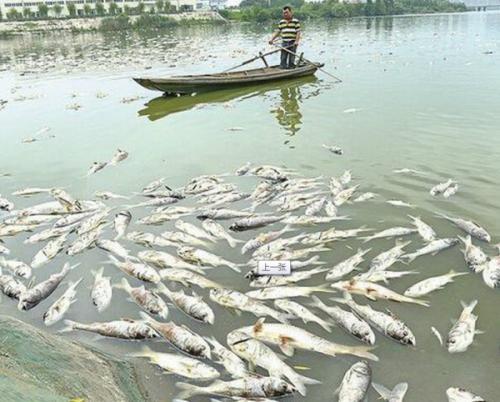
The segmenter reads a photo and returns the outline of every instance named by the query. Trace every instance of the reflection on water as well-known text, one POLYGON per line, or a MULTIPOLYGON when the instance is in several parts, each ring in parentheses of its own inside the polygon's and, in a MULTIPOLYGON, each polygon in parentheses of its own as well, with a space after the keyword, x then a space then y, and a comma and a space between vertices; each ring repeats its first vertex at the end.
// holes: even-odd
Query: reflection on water
POLYGON ((181 96, 175 97, 161 96, 151 100, 145 105, 146 107, 138 111, 138 116, 146 116, 151 121, 155 121, 176 113, 207 106, 214 104, 235 101, 239 102, 256 97, 263 97, 268 94, 279 93, 279 107, 271 108, 271 112, 276 118, 279 125, 285 130, 287 135, 294 135, 300 130, 302 122, 302 114, 299 107, 305 100, 318 95, 320 91, 319 81, 315 76, 291 80, 234 89, 223 90, 197 94, 196 96, 181 96))

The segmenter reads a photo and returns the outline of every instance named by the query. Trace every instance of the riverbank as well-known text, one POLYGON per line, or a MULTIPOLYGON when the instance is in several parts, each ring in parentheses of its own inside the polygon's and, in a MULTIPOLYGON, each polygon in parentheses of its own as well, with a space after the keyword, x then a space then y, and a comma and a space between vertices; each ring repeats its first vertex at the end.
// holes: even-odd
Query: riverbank
POLYGON ((146 19, 150 28, 155 26, 151 26, 151 22, 156 22, 156 25, 166 26, 168 25, 172 26, 196 23, 223 23, 225 20, 220 14, 214 11, 204 11, 202 12, 191 12, 163 15, 156 14, 152 15, 148 14, 128 16, 80 18, 57 19, 53 19, 33 21, 6 21, 0 23, 0 37, 5 36, 58 31, 69 31, 78 32, 106 30, 130 29, 133 28, 135 24, 146 25, 144 20, 146 19))
POLYGON ((55 336, 9 316, 0 315, 0 339, 2 339, 2 359, 0 359, 0 384, 1 400, 14 402, 27 401, 50 402, 65 402, 72 400, 129 402, 150 400, 144 388, 138 383, 136 370, 131 363, 119 360, 78 343, 69 341, 60 336, 55 336))

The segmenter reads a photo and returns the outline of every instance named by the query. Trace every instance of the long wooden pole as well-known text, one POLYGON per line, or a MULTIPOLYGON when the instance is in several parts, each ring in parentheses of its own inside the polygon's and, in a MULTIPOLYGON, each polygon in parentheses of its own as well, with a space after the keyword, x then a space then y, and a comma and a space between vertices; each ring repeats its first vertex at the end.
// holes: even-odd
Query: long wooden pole
MULTIPOLYGON (((301 60, 302 60, 309 64, 314 66, 319 70, 324 73, 333 78, 338 82, 342 82, 342 80, 326 71, 320 67, 315 63, 308 60, 302 56, 301 55, 301 60)), ((299 57, 296 53, 287 48, 273 43, 273 45, 277 47, 279 51, 280 50, 283 50, 297 57, 299 57)))
POLYGON ((261 54, 251 59, 247 60, 242 63, 238 65, 223 71, 224 73, 227 72, 231 71, 235 69, 243 66, 259 59, 261 59, 265 56, 275 53, 281 50, 282 49, 275 49, 275 50, 267 52, 268 53, 261 54))

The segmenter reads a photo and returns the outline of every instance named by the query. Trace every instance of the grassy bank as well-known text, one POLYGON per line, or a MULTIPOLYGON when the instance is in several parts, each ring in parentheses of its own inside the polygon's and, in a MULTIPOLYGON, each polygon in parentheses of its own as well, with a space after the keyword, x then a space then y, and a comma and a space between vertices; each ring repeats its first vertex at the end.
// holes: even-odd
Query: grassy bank
POLYGON ((183 19, 179 20, 166 16, 155 14, 145 14, 133 19, 126 15, 122 14, 115 17, 110 17, 102 19, 102 20, 97 28, 98 31, 105 31, 136 30, 144 31, 145 30, 156 30, 180 26, 185 26, 205 24, 222 24, 226 21, 222 19, 183 19))
POLYGON ((271 1, 271 6, 269 6, 267 0, 244 0, 241 5, 239 10, 221 10, 221 15, 229 20, 249 22, 265 22, 273 20, 279 20, 282 13, 282 7, 287 4, 292 5, 296 17, 301 19, 320 18, 337 18, 363 16, 376 16, 427 13, 458 12, 462 12, 467 10, 465 5, 461 3, 452 3, 446 0, 369 0, 364 4, 339 3, 337 0, 327 0, 321 3, 306 3, 302 0, 294 0, 290 1, 282 0, 277 0, 271 1))

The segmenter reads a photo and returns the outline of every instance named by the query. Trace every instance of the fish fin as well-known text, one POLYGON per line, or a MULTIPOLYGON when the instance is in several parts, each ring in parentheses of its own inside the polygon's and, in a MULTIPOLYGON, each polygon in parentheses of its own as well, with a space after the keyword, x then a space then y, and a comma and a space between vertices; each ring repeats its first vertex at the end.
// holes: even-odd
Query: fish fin
POLYGON ((383 385, 372 382, 372 386, 377 392, 380 396, 380 398, 378 399, 389 400, 392 395, 392 391, 387 388, 384 386, 383 385))
POLYGON ((375 349, 375 347, 369 346, 350 346, 352 347, 347 347, 345 352, 343 353, 346 353, 363 358, 369 359, 375 361, 379 361, 379 358, 375 355, 369 352, 374 349, 375 349))
MULTIPOLYGON (((205 390, 203 387, 201 387, 186 383, 182 382, 179 382, 175 384, 175 385, 182 390, 177 396, 181 400, 190 398, 196 395, 203 394, 205 390)), ((218 381, 215 381, 212 385, 216 383, 218 381)))
POLYGON ((294 340, 293 339, 285 336, 280 336, 279 338, 280 342, 279 346, 281 350, 285 355, 290 357, 294 355, 294 347, 290 345, 290 341, 294 340))
POLYGON ((393 397, 399 400, 402 400, 406 393, 408 389, 408 383, 404 382, 396 385, 393 389, 391 393, 393 397))
POLYGON ((262 317, 257 320, 258 321, 254 324, 253 328, 253 332, 256 333, 260 332, 264 323, 266 318, 264 317, 262 317))

